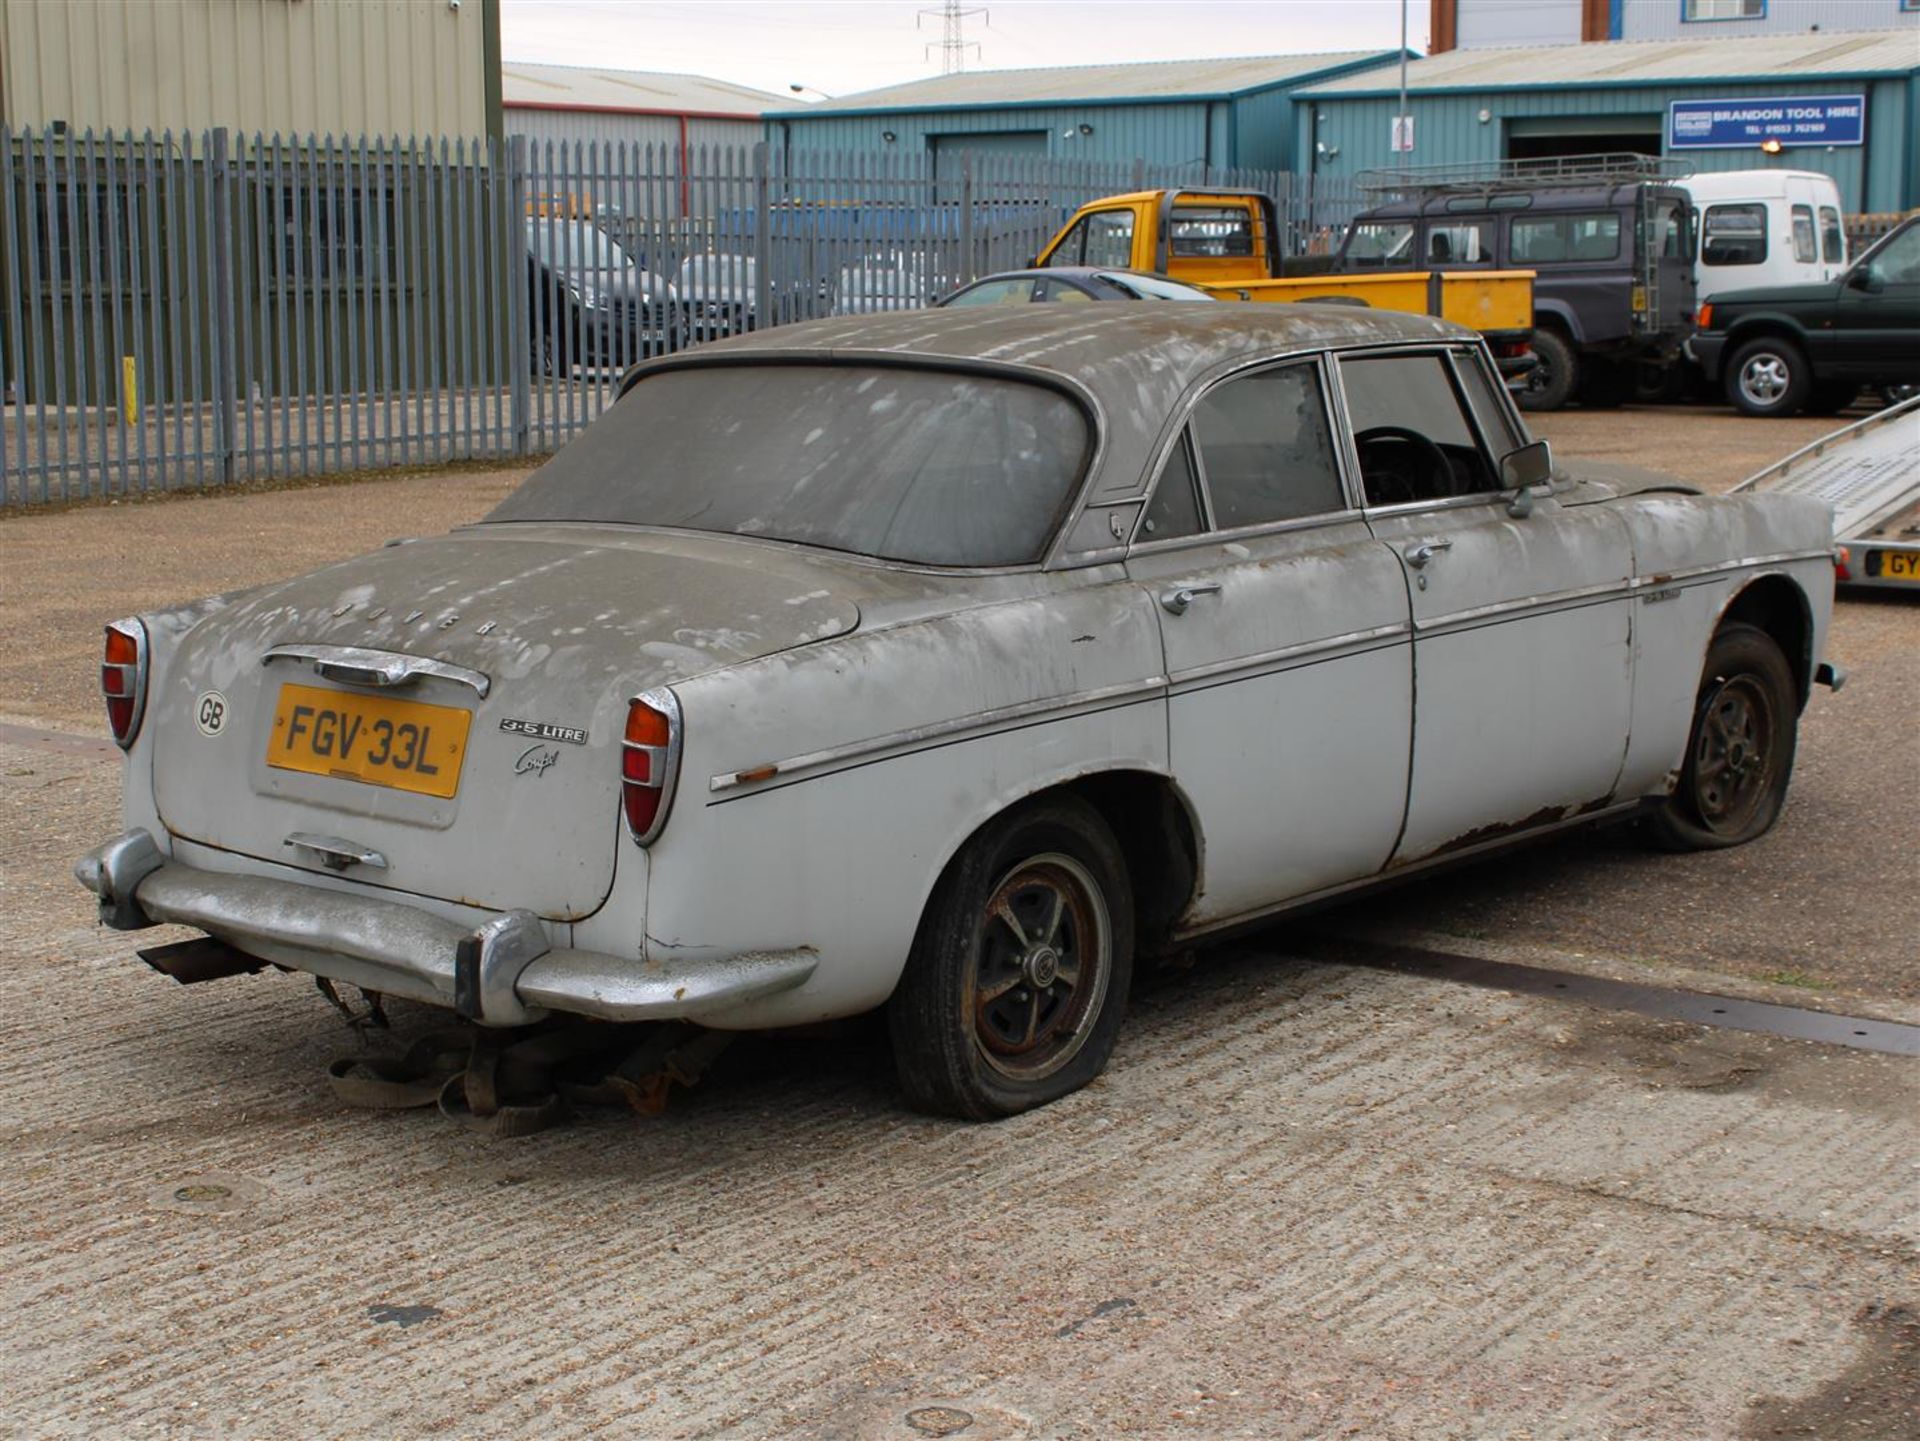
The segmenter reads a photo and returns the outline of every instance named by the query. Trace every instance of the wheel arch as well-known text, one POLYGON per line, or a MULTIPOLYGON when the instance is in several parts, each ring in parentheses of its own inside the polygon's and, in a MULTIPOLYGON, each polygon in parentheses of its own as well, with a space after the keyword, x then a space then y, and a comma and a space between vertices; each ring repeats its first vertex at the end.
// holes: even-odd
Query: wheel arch
POLYGON ((1584 342, 1584 331, 1573 308, 1564 302, 1550 299, 1539 299, 1535 301, 1534 324, 1535 329, 1551 329, 1559 332, 1572 344, 1579 344, 1584 342))
POLYGON ((1801 586, 1788 575, 1776 572, 1757 576, 1739 589, 1722 609, 1713 629, 1715 636, 1728 624, 1743 623, 1759 628, 1779 645, 1793 675, 1801 708, 1807 704, 1812 685, 1814 624, 1811 604, 1801 586))
POLYGON ((1137 767, 1122 766, 1045 780, 1010 798, 960 836, 941 859, 922 905, 922 920, 960 854, 976 835, 1013 809, 1054 796, 1070 795, 1091 805, 1111 829, 1127 864, 1135 906, 1136 947, 1145 954, 1163 947, 1173 924, 1199 892, 1204 858, 1204 840, 1192 802, 1171 775, 1137 767))
POLYGON ((1804 329, 1785 317, 1773 314, 1761 314, 1738 321, 1729 329, 1722 353, 1725 358, 1723 367, 1730 369, 1734 353, 1741 347, 1755 340, 1766 339, 1789 341, 1808 363, 1812 363, 1811 347, 1804 329))

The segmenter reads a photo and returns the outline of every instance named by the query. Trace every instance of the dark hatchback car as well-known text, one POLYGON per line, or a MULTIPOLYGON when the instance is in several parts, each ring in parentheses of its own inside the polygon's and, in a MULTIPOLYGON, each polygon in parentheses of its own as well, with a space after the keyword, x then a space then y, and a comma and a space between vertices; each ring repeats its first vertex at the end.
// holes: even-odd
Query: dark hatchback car
POLYGON ((936 302, 937 307, 1118 300, 1215 301, 1215 297, 1203 290, 1162 276, 1134 271, 1092 267, 1051 267, 994 274, 964 287, 936 302))
POLYGON ((1750 289, 1718 294, 1701 311, 1698 331, 1688 348, 1710 381, 1721 384, 1729 401, 1745 413, 1762 416, 1836 413, 1868 385, 1888 389, 1920 382, 1920 217, 1912 217, 1867 251, 1839 279, 1818 284, 1750 289))
POLYGON ((575 366, 624 370, 641 359, 666 350, 674 297, 670 284, 642 268, 617 241, 584 218, 530 217, 526 222, 527 273, 531 305, 529 335, 536 374, 560 375, 575 366))

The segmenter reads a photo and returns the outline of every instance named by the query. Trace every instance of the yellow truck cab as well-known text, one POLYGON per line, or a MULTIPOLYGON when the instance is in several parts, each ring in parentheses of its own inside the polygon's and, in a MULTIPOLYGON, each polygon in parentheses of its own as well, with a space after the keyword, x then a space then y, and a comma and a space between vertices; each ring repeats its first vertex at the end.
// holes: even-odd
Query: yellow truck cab
POLYGON ((1036 258, 1035 266, 1096 266, 1156 272, 1203 288, 1223 300, 1270 302, 1328 302, 1436 315, 1481 331, 1504 373, 1517 374, 1532 366, 1532 272, 1523 270, 1421 270, 1282 276, 1279 214, 1272 198, 1257 191, 1190 188, 1146 191, 1104 197, 1081 207, 1036 258))

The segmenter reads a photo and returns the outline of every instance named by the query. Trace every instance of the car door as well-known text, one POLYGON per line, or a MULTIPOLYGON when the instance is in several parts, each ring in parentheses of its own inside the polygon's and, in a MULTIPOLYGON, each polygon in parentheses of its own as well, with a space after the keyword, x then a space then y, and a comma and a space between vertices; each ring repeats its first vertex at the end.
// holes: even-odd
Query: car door
POLYGON ((1859 261, 1839 288, 1834 356, 1837 367, 1850 377, 1885 383, 1920 379, 1920 223, 1910 223, 1859 261))
POLYGON ((1350 487, 1328 400, 1331 376, 1323 360, 1309 359, 1242 372, 1220 381, 1200 397, 1168 454, 1130 552, 1127 571, 1158 598, 1168 684, 1169 745, 1173 774, 1193 805, 1203 838, 1202 885, 1193 920, 1210 921, 1240 915, 1379 872, 1390 855, 1402 821, 1408 773, 1412 673, 1407 595, 1398 560, 1368 532, 1350 487))
POLYGON ((1605 504, 1566 505, 1545 486, 1530 492, 1531 514, 1517 515, 1499 486, 1499 457, 1525 439, 1478 352, 1461 348, 1342 356, 1338 370, 1372 531, 1400 557, 1411 605, 1416 702, 1407 818, 1394 860, 1405 863, 1604 806, 1612 799, 1623 762, 1631 701, 1631 544, 1627 529, 1605 504))

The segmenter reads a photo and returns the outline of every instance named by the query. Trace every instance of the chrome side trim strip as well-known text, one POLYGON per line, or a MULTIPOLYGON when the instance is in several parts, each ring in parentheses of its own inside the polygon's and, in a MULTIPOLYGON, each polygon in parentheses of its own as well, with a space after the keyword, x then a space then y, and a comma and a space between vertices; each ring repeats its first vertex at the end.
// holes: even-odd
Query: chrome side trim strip
POLYGON ((1300 643, 1249 656, 1232 658, 1181 671, 1168 677, 1176 693, 1195 682, 1218 682, 1224 679, 1251 679, 1260 674, 1284 670, 1372 650, 1405 638, 1411 633, 1406 623, 1395 623, 1333 637, 1300 643))
POLYGON ((490 691, 490 677, 478 670, 431 658, 360 647, 316 644, 291 643, 274 646, 260 656, 263 665, 277 659, 298 659, 311 661, 317 674, 337 682, 376 688, 390 688, 410 685, 424 676, 432 676, 470 687, 483 700, 490 691))
POLYGON ((1157 676, 1063 696, 1023 702, 828 748, 712 776, 709 781, 709 792, 718 793, 778 777, 790 780, 792 773, 849 763, 978 731, 983 732, 1032 718, 1105 708, 1117 702, 1165 694, 1167 678, 1157 676))
POLYGON ((1623 578, 1618 581, 1483 605, 1415 622, 1415 633, 1421 637, 1457 629, 1470 628, 1491 620, 1517 619, 1527 615, 1547 613, 1579 607, 1612 598, 1627 598, 1634 587, 1631 579, 1623 578))

